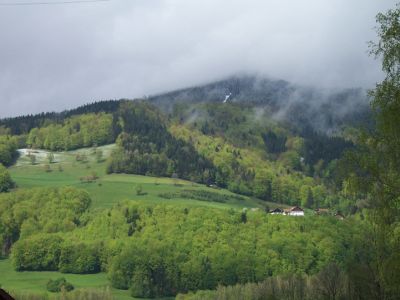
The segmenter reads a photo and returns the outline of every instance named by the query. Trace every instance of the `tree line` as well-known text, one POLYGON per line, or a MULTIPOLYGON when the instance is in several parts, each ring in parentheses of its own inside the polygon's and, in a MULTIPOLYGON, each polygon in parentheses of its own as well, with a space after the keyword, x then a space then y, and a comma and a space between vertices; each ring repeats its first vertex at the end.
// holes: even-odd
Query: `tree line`
POLYGON ((385 77, 371 92, 374 124, 373 128, 366 128, 357 137, 357 150, 348 154, 345 161, 347 166, 347 180, 353 193, 357 194, 364 199, 369 210, 367 217, 368 222, 373 230, 369 236, 371 251, 369 272, 375 281, 374 299, 398 299, 400 292, 400 257, 398 249, 400 249, 400 182, 400 71, 400 6, 398 5, 393 9, 377 15, 377 25, 378 41, 371 44, 371 53, 382 60, 382 67, 385 77))
POLYGON ((88 114, 76 116, 67 119, 61 124, 51 124, 44 127, 31 129, 27 137, 26 144, 28 147, 33 148, 47 149, 53 151, 63 151, 98 145, 113 143, 115 139, 115 134, 113 126, 113 115, 102 113, 97 114, 88 114))
POLYGON ((163 205, 145 205, 133 202, 121 203, 110 209, 94 212, 88 211, 90 200, 86 192, 70 188, 54 189, 49 188, 20 191, 0 195, 0 225, 3 255, 10 255, 15 269, 19 271, 56 271, 81 274, 106 271, 113 286, 120 289, 130 289, 131 294, 136 297, 172 296, 182 292, 215 288, 219 285, 234 285, 238 283, 258 282, 272 276, 290 273, 314 275, 331 261, 341 265, 353 258, 363 225, 352 221, 344 222, 328 217, 289 218, 269 215, 262 211, 245 212, 204 207, 194 207, 163 205))
POLYGON ((73 116, 85 114, 109 113, 113 113, 118 109, 119 105, 122 100, 107 100, 95 102, 78 107, 74 109, 68 110, 58 113, 54 112, 42 113, 34 115, 27 115, 15 117, 0 119, 0 128, 4 128, 11 135, 20 135, 27 134, 34 128, 39 128, 47 126, 49 123, 56 124, 62 124, 64 120, 73 116))
POLYGON ((338 265, 334 263, 330 263, 324 267, 321 271, 313 275, 295 274, 287 274, 279 276, 271 277, 257 283, 251 283, 239 284, 232 286, 219 286, 214 290, 191 292, 187 294, 178 294, 176 300, 210 300, 233 299, 249 299, 256 300, 273 299, 290 300, 294 299, 315 300, 348 299, 348 300, 363 299, 375 299, 367 285, 363 285, 361 290, 359 285, 361 282, 356 278, 350 276, 338 265))

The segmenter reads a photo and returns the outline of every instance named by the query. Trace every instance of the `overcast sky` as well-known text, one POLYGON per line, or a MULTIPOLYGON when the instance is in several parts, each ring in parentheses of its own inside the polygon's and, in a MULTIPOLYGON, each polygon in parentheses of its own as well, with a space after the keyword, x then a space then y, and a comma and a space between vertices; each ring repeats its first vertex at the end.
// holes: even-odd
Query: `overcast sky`
MULTIPOLYGON (((65 109, 97 100, 108 99, 133 98, 208 82, 238 73, 257 73, 306 85, 329 87, 372 87, 381 77, 379 62, 368 56, 367 41, 375 39, 375 14, 395 6, 396 1, 382 0, 167 0, 112 0, 108 2, 55 5, 15 6, 2 6, 1 3, 34 2, 40 0, 0 0, 0 117, 65 109)), ((60 0, 46 0, 53 3, 60 0)))

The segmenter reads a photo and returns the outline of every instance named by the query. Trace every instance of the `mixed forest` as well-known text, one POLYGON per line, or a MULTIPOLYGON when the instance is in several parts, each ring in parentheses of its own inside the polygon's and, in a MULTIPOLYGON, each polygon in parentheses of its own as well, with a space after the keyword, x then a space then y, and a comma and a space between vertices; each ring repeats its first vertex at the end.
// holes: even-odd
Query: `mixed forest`
MULTIPOLYGON (((326 104, 316 108, 306 101, 286 108, 292 117, 278 117, 282 104, 274 98, 293 92, 284 82, 263 81, 260 85, 269 92, 251 89, 253 78, 244 77, 144 99, 98 102, 60 113, 47 113, 0 120, 0 265, 10 264, 13 272, 52 272, 61 278, 50 278, 41 292, 31 291, 21 295, 13 286, 3 286, 22 299, 118 299, 118 290, 128 291, 123 296, 139 298, 175 297, 183 299, 399 299, 400 291, 399 179, 400 161, 399 117, 400 63, 399 25, 400 7, 377 16, 379 42, 372 45, 371 52, 381 59, 386 78, 370 93, 371 108, 366 105, 342 115, 331 113, 335 106, 326 104), (105 274, 108 285, 97 291, 74 287, 75 282, 69 282, 68 274, 105 274), (269 214, 271 208, 299 206, 305 209, 304 218, 269 214), (98 196, 106 200, 108 187, 118 196, 129 185, 128 195, 99 206, 98 196), (215 100, 226 83, 231 91, 231 101, 215 100), (68 179, 69 184, 60 184, 56 178, 68 179), (75 169, 82 173, 73 179, 75 169), (62 157, 74 157, 66 163, 62 157), (310 112, 318 114, 314 121, 310 112), (317 208, 325 214, 315 214, 317 208)), ((360 91, 348 90, 330 97, 343 104, 360 95, 360 91)))

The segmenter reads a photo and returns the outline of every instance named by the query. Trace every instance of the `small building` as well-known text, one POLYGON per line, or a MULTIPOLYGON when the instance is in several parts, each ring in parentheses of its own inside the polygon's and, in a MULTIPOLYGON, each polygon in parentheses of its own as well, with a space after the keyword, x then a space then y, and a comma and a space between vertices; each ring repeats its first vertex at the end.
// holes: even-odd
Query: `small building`
POLYGON ((294 216, 304 216, 304 210, 298 206, 294 206, 294 207, 285 210, 285 215, 294 216))
POLYGON ((284 212, 281 208, 275 208, 274 210, 270 210, 270 214, 277 215, 277 214, 281 215, 285 213, 284 212))

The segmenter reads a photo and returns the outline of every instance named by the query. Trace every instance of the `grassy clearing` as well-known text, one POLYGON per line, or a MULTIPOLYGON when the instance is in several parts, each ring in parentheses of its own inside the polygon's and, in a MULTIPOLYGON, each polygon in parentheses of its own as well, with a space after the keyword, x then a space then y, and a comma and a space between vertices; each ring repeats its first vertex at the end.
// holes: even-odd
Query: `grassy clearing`
MULTIPOLYGON (((57 272, 17 272, 13 270, 11 262, 8 258, 4 260, 0 260, 0 284, 2 288, 11 292, 15 291, 19 293, 23 293, 27 292, 42 295, 48 294, 49 295, 53 294, 46 291, 46 285, 49 279, 56 279, 62 277, 66 278, 67 281, 72 283, 76 289, 84 288, 103 289, 110 285, 105 273, 81 275, 75 274, 64 274, 57 272)), ((113 295, 115 299, 125 300, 134 298, 130 297, 129 292, 120 290, 111 289, 113 295)))
POLYGON ((241 208, 246 207, 253 208, 257 207, 262 208, 266 203, 271 207, 276 207, 276 203, 268 203, 246 197, 242 200, 233 199, 224 203, 198 201, 194 199, 185 199, 178 196, 172 199, 166 199, 158 196, 163 193, 171 193, 178 195, 183 189, 198 190, 205 190, 210 192, 231 195, 235 195, 227 190, 215 189, 183 180, 167 178, 159 178, 147 176, 120 174, 106 174, 106 160, 115 146, 109 145, 96 148, 103 152, 103 161, 97 162, 95 148, 87 148, 74 151, 54 153, 55 163, 49 164, 47 160, 47 152, 42 150, 30 152, 37 157, 34 166, 27 155, 29 151, 21 151, 21 155, 16 164, 9 169, 12 177, 20 188, 73 186, 87 190, 91 195, 93 208, 108 208, 122 200, 134 200, 149 203, 158 203, 162 202, 191 205, 202 205, 225 208, 241 208), (96 174, 99 178, 94 182, 81 182, 80 178, 91 175, 96 174), (86 163, 76 161, 76 155, 84 155, 88 158, 86 163), (140 185, 142 189, 142 194, 137 196, 136 189, 140 185), (46 170, 46 165, 50 165, 51 171, 46 170))

